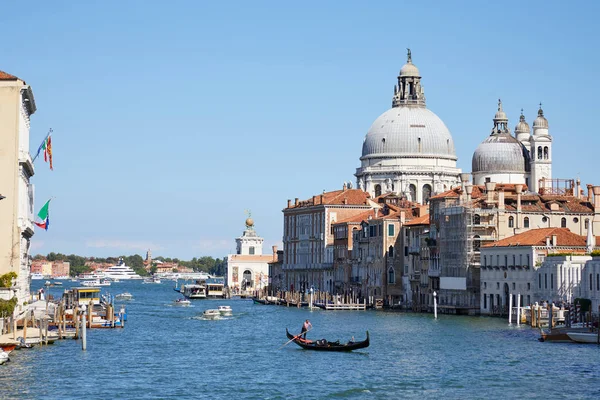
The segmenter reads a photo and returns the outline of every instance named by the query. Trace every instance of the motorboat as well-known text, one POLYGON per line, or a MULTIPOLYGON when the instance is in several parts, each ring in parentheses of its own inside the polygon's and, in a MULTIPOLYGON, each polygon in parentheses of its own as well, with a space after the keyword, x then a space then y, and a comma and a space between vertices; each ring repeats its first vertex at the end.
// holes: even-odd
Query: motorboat
POLYGON ((124 293, 117 294, 115 297, 115 299, 120 300, 130 300, 134 297, 133 296, 132 294, 128 292, 124 292, 124 293))
POLYGON ((567 332, 568 337, 573 341, 579 343, 591 343, 595 344, 599 343, 599 339, 600 337, 598 333, 596 332, 567 332))
POLYGON ((9 357, 8 353, 2 350, 0 350, 0 365, 4 364, 5 362, 9 361, 9 357))
POLYGON ((87 287, 91 287, 110 286, 111 282, 105 279, 99 280, 101 279, 97 279, 93 280, 87 280, 82 282, 82 285, 87 287))
POLYGON ((130 267, 126 266, 122 258, 120 258, 117 264, 108 268, 103 271, 104 277, 112 279, 127 280, 138 279, 140 280, 144 278, 139 275, 130 267))
POLYGON ((231 316, 232 314, 232 310, 230 306, 226 305, 220 305, 222 306, 218 306, 218 310, 222 316, 231 316))
POLYGON ((158 277, 154 276, 152 277, 144 278, 144 282, 142 283, 152 283, 159 284, 161 283, 161 279, 158 277))
POLYGON ((187 306, 191 305, 191 301, 184 298, 180 298, 180 299, 175 300, 174 304, 178 306, 187 306))
POLYGON ((220 311, 217 309, 208 309, 204 311, 202 316, 206 319, 216 319, 220 317, 221 315, 220 311))

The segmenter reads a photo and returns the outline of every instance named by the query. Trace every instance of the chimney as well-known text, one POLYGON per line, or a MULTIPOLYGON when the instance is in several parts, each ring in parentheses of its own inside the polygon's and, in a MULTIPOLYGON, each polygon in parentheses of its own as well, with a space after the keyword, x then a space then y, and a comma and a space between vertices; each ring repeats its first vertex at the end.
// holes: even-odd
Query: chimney
POLYGON ((471 201, 472 197, 473 186, 470 184, 465 186, 466 196, 466 201, 469 202, 471 201))
POLYGON ((594 198, 594 203, 593 201, 594 207, 595 214, 596 213, 600 213, 600 186, 594 186, 592 187, 594 198))
POLYGON ((295 198, 295 204, 293 205, 298 206, 299 198, 295 198))
POLYGON ((323 204, 323 199, 324 197, 322 193, 320 196, 320 204, 323 204))
POLYGON ((289 198, 287 201, 287 208, 290 208, 291 206, 291 201, 289 198))
POLYGON ((346 182, 344 182, 343 187, 343 191, 346 191, 347 190, 347 186, 346 182))
POLYGON ((400 220, 401 224, 404 224, 406 219, 406 216, 404 211, 401 211, 400 214, 400 220))
POLYGON ((312 201, 313 205, 316 205, 316 195, 315 195, 312 197, 312 201))
POLYGON ((277 262, 277 246, 275 245, 272 246, 273 261, 277 262))
POLYGON ((495 185, 497 185, 493 182, 485 182, 485 186, 487 195, 487 203, 493 203, 493 193, 495 189, 495 185))
POLYGON ((576 182, 575 190, 575 194, 574 194, 577 199, 581 199, 581 183, 580 179, 577 179, 576 182))
POLYGON ((546 247, 550 247, 551 243, 550 241, 550 237, 546 237, 546 247))
POLYGON ((501 210, 505 210, 505 203, 504 198, 505 200, 505 194, 503 190, 501 188, 498 192, 498 209, 501 210))
POLYGON ((460 176, 461 184, 461 188, 464 190, 466 186, 470 179, 470 174, 468 173, 461 173, 460 176))
POLYGON ((376 218, 378 218, 378 208, 376 208, 374 209, 375 217, 376 218))
POLYGON ((346 205, 348 202, 347 198, 344 198, 343 200, 343 204, 346 205))
POLYGON ((591 203, 593 202, 592 189, 593 185, 589 184, 587 184, 587 191, 588 189, 587 196, 587 200, 590 204, 591 203))
POLYGON ((517 195, 517 212, 521 212, 521 200, 523 185, 521 184, 516 184, 515 187, 515 191, 517 195))

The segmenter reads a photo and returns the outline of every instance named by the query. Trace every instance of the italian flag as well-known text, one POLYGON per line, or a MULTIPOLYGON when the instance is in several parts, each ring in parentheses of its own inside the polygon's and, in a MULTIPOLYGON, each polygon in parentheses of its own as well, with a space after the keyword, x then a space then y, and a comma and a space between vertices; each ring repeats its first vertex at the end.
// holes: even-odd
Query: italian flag
POLYGON ((42 207, 37 216, 43 222, 34 222, 37 226, 46 230, 48 230, 49 224, 49 202, 52 200, 48 200, 43 207, 42 207))

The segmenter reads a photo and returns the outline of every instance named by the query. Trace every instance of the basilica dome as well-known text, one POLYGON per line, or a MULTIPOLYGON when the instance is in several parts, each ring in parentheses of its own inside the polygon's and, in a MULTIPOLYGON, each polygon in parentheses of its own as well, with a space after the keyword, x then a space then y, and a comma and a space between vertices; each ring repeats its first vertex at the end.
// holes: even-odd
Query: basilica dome
POLYGON ((516 139, 509 133, 501 133, 499 134, 492 134, 481 143, 474 152, 472 160, 472 171, 474 174, 479 172, 486 173, 524 173, 530 170, 529 164, 530 160, 529 154, 521 142, 516 139))
POLYGON ((453 141, 450 132, 441 119, 431 111, 423 107, 395 107, 385 112, 377 118, 370 128, 363 143, 362 157, 438 157, 456 160, 456 155, 453 141))

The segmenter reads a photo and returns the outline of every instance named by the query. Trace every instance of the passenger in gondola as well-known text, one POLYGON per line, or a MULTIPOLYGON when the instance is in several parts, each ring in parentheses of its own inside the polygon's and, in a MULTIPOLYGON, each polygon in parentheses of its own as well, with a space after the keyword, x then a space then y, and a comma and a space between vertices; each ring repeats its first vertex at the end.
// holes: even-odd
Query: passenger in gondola
POLYGON ((308 319, 306 319, 302 326, 301 334, 302 338, 306 340, 306 334, 309 329, 312 329, 312 325, 308 319))

